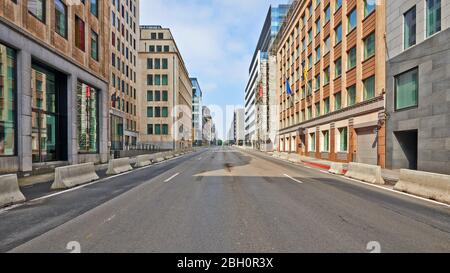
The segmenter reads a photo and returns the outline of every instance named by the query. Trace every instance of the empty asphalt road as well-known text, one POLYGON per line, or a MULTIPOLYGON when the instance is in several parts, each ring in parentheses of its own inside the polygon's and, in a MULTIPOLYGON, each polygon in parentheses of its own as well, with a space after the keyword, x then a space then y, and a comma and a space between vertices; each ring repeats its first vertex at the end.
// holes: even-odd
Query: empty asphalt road
MULTIPOLYGON (((327 174, 301 166, 283 162, 256 152, 246 152, 230 148, 212 148, 183 159, 154 175, 152 168, 138 171, 139 175, 131 173, 115 178, 118 183, 135 183, 135 186, 71 219, 15 247, 11 252, 68 252, 66 245, 73 241, 80 243, 82 252, 285 252, 368 252, 367 247, 368 242, 378 242, 382 252, 450 252, 450 211, 448 207, 424 201, 327 174)), ((83 195, 89 196, 91 188, 83 188, 83 194, 78 194, 76 202, 83 204, 83 195)), ((15 210, 0 215, 0 221, 6 217, 15 210)), ((62 195, 58 199, 70 198, 62 195)))

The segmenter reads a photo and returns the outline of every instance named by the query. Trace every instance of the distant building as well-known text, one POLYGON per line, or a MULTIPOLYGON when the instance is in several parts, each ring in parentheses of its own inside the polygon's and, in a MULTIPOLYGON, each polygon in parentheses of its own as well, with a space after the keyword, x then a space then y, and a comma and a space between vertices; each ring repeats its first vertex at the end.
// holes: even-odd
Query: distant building
POLYGON ((197 78, 191 78, 193 99, 192 106, 192 115, 193 141, 193 145, 197 146, 201 146, 203 142, 203 136, 202 132, 203 126, 203 105, 202 98, 203 94, 198 81, 197 78))
POLYGON ((413 0, 409 1, 386 1, 387 7, 386 37, 388 54, 386 80, 386 110, 387 114, 386 149, 386 167, 394 169, 406 168, 437 173, 450 174, 450 1, 428 0, 413 0))
POLYGON ((0 16, 0 173, 27 172, 48 167, 52 169, 58 165, 75 164, 88 162, 103 163, 108 161, 109 92, 111 24, 109 19, 111 11, 111 1, 88 1, 83 5, 76 6, 64 4, 68 1, 47 1, 1 1, 0 16))
POLYGON ((159 26, 140 26, 140 33, 138 77, 137 75, 139 101, 138 106, 140 117, 139 127, 140 131, 140 142, 143 144, 153 145, 161 149, 178 149, 192 146, 192 85, 189 75, 170 29, 159 26))
POLYGON ((206 106, 203 106, 202 108, 203 124, 202 130, 203 142, 204 145, 208 145, 211 144, 212 138, 212 127, 213 125, 212 120, 211 113, 210 109, 206 106))
POLYGON ((245 109, 241 108, 243 109, 235 109, 233 114, 233 118, 227 135, 228 140, 231 144, 235 144, 241 146, 245 145, 245 109))
POLYGON ((137 72, 138 50, 137 46, 139 38, 139 1, 118 0, 110 2, 115 5, 111 9, 111 41, 110 45, 111 55, 111 66, 110 95, 111 99, 110 110, 110 136, 111 150, 116 151, 126 149, 137 144, 138 135, 137 88, 137 72), (126 37, 125 33, 129 34, 126 37))
POLYGON ((249 69, 249 77, 245 92, 245 141, 246 145, 256 148, 267 149, 266 145, 272 148, 275 141, 277 128, 271 124, 277 124, 276 115, 269 116, 270 104, 276 100, 276 66, 275 57, 269 59, 268 54, 269 49, 278 32, 282 22, 289 8, 289 5, 280 5, 276 7, 270 7, 253 56, 249 69), (269 90, 271 84, 273 89, 269 90), (272 72, 272 77, 268 76, 272 72))

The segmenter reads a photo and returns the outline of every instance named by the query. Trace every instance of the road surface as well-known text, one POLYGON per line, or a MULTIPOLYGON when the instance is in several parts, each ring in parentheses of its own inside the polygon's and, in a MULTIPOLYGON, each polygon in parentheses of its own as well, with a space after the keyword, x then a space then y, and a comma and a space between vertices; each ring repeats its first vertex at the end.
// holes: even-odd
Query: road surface
POLYGON ((0 221, 10 226, 1 230, 0 245, 3 251, 20 252, 68 252, 66 247, 69 242, 78 242, 82 252, 162 252, 166 253, 179 252, 244 252, 358 252, 367 253, 368 242, 377 242, 383 252, 450 252, 450 209, 445 206, 413 198, 297 165, 287 163, 258 152, 248 152, 230 148, 211 148, 162 165, 136 171, 82 189, 46 199, 44 202, 11 210, 0 214, 0 221), (27 222, 27 217, 33 219, 32 225, 27 222))

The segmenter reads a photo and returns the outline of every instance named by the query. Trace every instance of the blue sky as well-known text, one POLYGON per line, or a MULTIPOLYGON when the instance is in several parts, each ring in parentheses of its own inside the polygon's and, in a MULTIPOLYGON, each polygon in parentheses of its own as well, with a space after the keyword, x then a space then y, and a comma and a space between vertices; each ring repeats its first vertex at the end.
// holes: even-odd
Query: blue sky
MULTIPOLYGON (((224 109, 226 105, 243 105, 244 91, 248 75, 248 68, 266 15, 270 4, 274 5, 288 2, 284 0, 141 0, 140 15, 141 24, 154 25, 160 25, 170 27, 188 69, 190 77, 198 77, 203 92, 204 104, 209 105, 217 105, 224 109)), ((226 113, 223 118, 216 114, 215 121, 219 133, 219 137, 223 137, 231 120, 225 120, 226 113)))

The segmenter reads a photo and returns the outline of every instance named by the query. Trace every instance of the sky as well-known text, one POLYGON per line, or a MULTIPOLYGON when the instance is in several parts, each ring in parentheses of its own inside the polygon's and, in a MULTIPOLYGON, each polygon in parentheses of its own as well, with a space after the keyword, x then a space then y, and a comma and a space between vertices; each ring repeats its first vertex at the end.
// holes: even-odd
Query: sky
POLYGON ((140 0, 140 25, 159 25, 170 28, 189 72, 189 76, 198 78, 203 94, 203 101, 205 105, 210 106, 217 127, 218 137, 224 139, 231 123, 231 112, 226 110, 227 104, 230 109, 244 105, 244 91, 247 83, 249 66, 266 16, 270 5, 275 5, 288 2, 288 0, 140 0))

